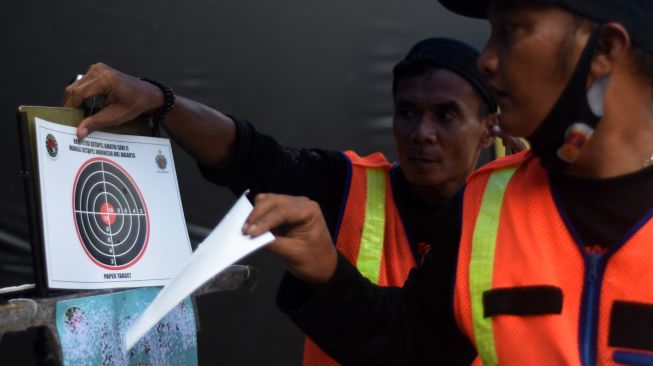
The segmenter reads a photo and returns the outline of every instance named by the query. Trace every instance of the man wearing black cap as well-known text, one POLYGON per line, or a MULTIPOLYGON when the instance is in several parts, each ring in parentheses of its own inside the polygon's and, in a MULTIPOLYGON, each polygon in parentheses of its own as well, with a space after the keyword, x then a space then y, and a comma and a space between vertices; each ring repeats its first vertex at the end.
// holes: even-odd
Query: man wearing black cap
POLYGON ((292 250, 293 260, 277 301, 299 326, 335 358, 347 364, 448 364, 447 358, 467 344, 477 352, 476 365, 564 365, 653 364, 653 283, 651 238, 653 234, 653 113, 653 37, 653 1, 540 0, 524 1, 439 0, 448 8, 463 15, 488 18, 493 31, 477 63, 496 92, 501 111, 500 126, 507 133, 528 138, 533 150, 493 162, 470 175, 463 192, 440 212, 450 224, 437 230, 439 239, 421 266, 412 272, 402 289, 372 287, 330 244, 315 206, 305 200, 276 195, 261 195, 243 231, 253 235, 284 222, 288 231, 269 248, 284 258, 292 250), (305 297, 296 296, 303 288, 305 297))
MULTIPOLYGON (((299 149, 283 146, 271 138, 260 134, 247 122, 226 116, 205 106, 177 96, 175 109, 170 110, 173 95, 168 88, 153 80, 140 81, 101 65, 91 67, 84 78, 67 87, 65 106, 78 106, 82 98, 97 94, 106 94, 110 102, 102 111, 82 121, 77 131, 81 139, 93 130, 116 123, 163 105, 157 113, 170 113, 161 123, 174 139, 200 162, 205 177, 238 193, 248 188, 255 192, 274 192, 306 196, 318 202, 336 246, 373 282, 382 285, 401 285, 410 269, 419 263, 437 237, 432 224, 442 204, 462 187, 467 176, 476 166, 482 148, 490 146, 494 139, 489 128, 496 120, 496 103, 489 87, 476 68, 477 51, 465 44, 451 39, 431 38, 417 43, 393 70, 394 130, 400 164, 393 166, 379 153, 362 158, 353 152, 299 149)), ((325 365, 334 363, 309 341, 305 349, 305 365, 325 365)))

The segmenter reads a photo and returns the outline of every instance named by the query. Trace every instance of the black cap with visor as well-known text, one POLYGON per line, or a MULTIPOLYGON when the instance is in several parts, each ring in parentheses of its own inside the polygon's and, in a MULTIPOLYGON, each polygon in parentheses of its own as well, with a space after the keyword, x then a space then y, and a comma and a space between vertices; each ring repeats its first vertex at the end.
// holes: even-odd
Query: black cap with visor
MULTIPOLYGON (((623 25, 629 32, 634 43, 653 56, 653 22, 649 17, 653 12, 653 0, 530 0, 545 5, 559 6, 579 15, 600 23, 617 22, 623 25)), ((488 0, 439 0, 444 7, 457 14, 470 17, 483 19, 487 18, 488 0)))

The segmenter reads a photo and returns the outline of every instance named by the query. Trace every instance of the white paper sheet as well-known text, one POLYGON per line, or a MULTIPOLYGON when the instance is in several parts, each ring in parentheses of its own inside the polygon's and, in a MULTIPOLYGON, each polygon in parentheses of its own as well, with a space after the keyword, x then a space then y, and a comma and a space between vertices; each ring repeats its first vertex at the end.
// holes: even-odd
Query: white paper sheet
POLYGON ((153 326, 182 300, 203 284, 230 265, 249 254, 274 240, 274 236, 268 232, 254 238, 244 235, 241 229, 247 217, 253 208, 251 204, 243 194, 219 224, 199 246, 187 263, 176 277, 167 284, 150 305, 125 334, 126 350, 130 350, 137 341, 153 326))

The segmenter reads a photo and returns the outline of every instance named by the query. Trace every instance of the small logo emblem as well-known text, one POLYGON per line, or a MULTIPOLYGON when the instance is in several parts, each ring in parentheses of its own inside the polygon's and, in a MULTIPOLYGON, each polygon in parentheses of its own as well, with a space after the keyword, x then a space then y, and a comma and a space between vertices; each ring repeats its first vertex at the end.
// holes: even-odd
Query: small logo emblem
POLYGON ((58 143, 56 139, 52 134, 48 134, 46 137, 46 148, 49 155, 53 158, 57 157, 58 153, 58 143))
POLYGON ((167 166, 167 160, 160 150, 155 159, 156 163, 159 168, 159 169, 164 170, 167 166))

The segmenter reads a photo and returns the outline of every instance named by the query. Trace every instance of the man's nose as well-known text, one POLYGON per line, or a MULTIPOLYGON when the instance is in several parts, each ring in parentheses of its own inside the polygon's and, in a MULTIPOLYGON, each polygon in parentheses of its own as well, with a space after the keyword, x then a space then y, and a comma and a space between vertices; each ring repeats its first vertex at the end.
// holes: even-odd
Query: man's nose
POLYGON ((498 66, 498 58, 496 46, 492 39, 489 39, 486 44, 484 48, 480 54, 477 60, 477 69, 483 74, 489 77, 493 75, 497 72, 498 66))
POLYGON ((435 144, 438 140, 438 134, 435 122, 432 117, 427 114, 425 114, 416 126, 413 132, 413 139, 419 142, 435 144))

